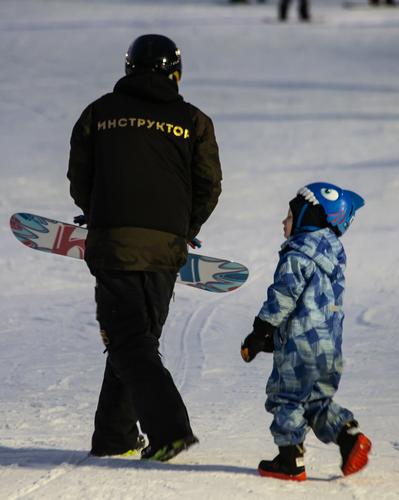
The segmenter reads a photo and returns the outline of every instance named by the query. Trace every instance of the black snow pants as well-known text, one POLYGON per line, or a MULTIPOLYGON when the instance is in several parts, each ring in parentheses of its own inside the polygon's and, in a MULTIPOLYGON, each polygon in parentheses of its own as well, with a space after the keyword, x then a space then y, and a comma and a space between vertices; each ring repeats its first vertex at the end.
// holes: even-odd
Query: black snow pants
POLYGON ((91 270, 97 279, 96 288, 97 318, 99 322, 102 336, 108 352, 103 382, 95 418, 95 429, 92 439, 92 452, 96 454, 119 454, 135 447, 138 434, 137 421, 147 436, 152 447, 156 449, 179 438, 192 435, 189 419, 186 408, 169 372, 163 365, 158 349, 161 332, 167 317, 176 277, 175 273, 164 272, 160 273, 135 271, 91 270))
MULTIPOLYGON (((304 21, 310 20, 310 4, 309 0, 298 0, 298 18, 304 21)), ((292 0, 279 0, 278 5, 278 16, 281 21, 287 20, 288 16, 288 11, 292 0)))

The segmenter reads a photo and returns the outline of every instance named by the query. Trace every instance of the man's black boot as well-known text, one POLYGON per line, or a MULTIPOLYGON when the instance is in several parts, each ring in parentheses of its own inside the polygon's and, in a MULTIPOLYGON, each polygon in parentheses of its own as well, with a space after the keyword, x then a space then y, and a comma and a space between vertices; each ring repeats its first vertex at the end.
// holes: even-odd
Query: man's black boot
POLYGON ((133 456, 138 454, 145 446, 145 439, 143 435, 139 434, 136 441, 135 445, 130 448, 126 449, 120 450, 113 449, 111 450, 92 448, 89 454, 91 456, 99 457, 112 456, 133 456))
POLYGON ((141 451, 141 460, 152 460, 164 462, 169 460, 173 458, 181 452, 188 449, 195 444, 200 443, 197 437, 193 435, 189 435, 185 437, 174 441, 168 444, 162 446, 156 447, 149 445, 141 451))

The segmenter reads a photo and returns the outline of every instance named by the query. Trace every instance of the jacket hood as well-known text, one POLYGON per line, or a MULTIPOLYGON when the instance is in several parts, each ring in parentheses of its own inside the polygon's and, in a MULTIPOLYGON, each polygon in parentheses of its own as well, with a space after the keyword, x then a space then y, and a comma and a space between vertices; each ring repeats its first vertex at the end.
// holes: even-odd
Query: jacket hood
POLYGON ((120 79, 116 84, 113 92, 126 94, 142 99, 159 102, 167 102, 180 101, 184 99, 178 94, 178 87, 175 81, 170 79, 164 75, 146 70, 147 71, 137 70, 132 73, 120 79))
POLYGON ((303 232, 290 237, 287 241, 283 243, 281 252, 285 253, 291 249, 301 252, 314 261, 326 274, 330 276, 337 272, 339 268, 345 267, 346 261, 346 255, 342 244, 338 238, 332 230, 328 228, 324 228, 317 231, 309 232, 303 232))

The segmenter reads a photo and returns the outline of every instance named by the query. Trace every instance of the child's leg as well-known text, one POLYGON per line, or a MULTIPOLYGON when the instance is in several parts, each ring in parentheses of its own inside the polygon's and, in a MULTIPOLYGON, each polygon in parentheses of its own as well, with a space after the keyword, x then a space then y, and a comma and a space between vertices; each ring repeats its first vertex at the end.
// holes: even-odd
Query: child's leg
POLYGON ((361 470, 368 464, 368 455, 371 449, 371 441, 365 435, 360 432, 357 422, 350 411, 341 407, 329 398, 324 400, 315 401, 307 405, 305 416, 308 420, 310 425, 318 438, 325 443, 334 442, 339 446, 342 459, 342 463, 341 468, 344 475, 352 474, 361 470))
POLYGON ((258 470, 260 475, 263 476, 287 480, 303 481, 307 479, 304 463, 304 448, 303 443, 307 428, 307 423, 304 417, 304 409, 302 404, 290 401, 274 403, 270 397, 266 404, 266 409, 274 415, 273 421, 270 427, 275 442, 279 448, 279 454, 272 460, 263 460, 259 463, 258 470))
POLYGON ((337 439, 339 434, 346 423, 354 420, 354 416, 352 412, 347 409, 342 407, 336 403, 330 398, 325 398, 323 399, 319 399, 306 404, 305 417, 318 439, 324 443, 328 443, 332 442, 337 443, 337 439))
POLYGON ((304 442, 308 426, 307 422, 304 415, 305 411, 303 405, 297 402, 275 403, 269 398, 266 404, 266 410, 274 415, 273 421, 270 428, 274 441, 277 446, 286 446, 299 444, 304 442))

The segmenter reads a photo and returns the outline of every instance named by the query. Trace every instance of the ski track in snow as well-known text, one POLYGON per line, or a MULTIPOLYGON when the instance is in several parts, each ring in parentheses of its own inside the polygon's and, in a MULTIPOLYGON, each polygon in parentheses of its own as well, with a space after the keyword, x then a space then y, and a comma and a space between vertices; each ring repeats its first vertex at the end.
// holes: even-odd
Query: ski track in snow
POLYGON ((186 386, 196 383, 200 380, 205 356, 202 344, 202 337, 208 326, 216 309, 218 301, 216 300, 212 303, 207 303, 197 308, 194 312, 190 313, 185 323, 183 323, 180 333, 179 350, 180 353, 178 365, 174 367, 175 377, 177 386, 181 392, 185 392, 186 386))
POLYGON ((68 459, 66 464, 55 467, 51 469, 41 476, 38 480, 34 481, 31 485, 16 492, 16 494, 9 497, 9 500, 18 500, 31 497, 34 493, 35 498, 40 498, 40 490, 55 481, 66 475, 75 471, 75 467, 82 465, 88 458, 86 452, 84 458, 78 458, 75 462, 75 460, 68 459))

